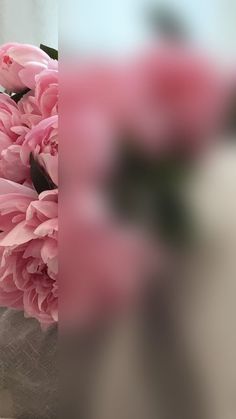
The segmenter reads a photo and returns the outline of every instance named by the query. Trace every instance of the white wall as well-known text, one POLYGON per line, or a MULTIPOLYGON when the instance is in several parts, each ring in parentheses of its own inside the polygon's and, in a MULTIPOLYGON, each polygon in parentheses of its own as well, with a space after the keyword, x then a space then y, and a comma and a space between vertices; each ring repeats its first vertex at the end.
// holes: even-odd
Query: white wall
POLYGON ((53 47, 58 47, 58 19, 57 0, 0 0, 0 44, 7 42, 14 41, 26 43, 31 43, 37 45, 43 43, 53 47))

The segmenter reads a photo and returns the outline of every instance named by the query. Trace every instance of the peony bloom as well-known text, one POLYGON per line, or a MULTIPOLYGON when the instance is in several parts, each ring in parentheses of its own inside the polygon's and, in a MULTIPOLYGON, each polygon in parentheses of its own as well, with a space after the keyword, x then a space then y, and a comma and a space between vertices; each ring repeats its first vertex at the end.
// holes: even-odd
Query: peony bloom
POLYGON ((18 92, 27 88, 34 89, 35 87, 35 76, 44 70, 50 68, 55 68, 55 61, 50 58, 47 54, 38 47, 26 44, 9 43, 4 45, 0 49, 0 85, 11 92, 18 92))
POLYGON ((7 179, 20 183, 27 179, 29 175, 29 171, 27 167, 23 165, 20 157, 21 151, 21 146, 17 144, 13 144, 3 150, 0 156, 0 176, 7 179))
POLYGON ((22 116, 15 102, 8 96, 4 94, 0 94, 0 176, 17 182, 23 181, 27 176, 27 169, 22 163, 20 157, 20 144, 25 135, 28 130, 26 126, 22 126, 22 116))
POLYGON ((30 129, 34 127, 36 125, 42 120, 42 116, 36 102, 35 96, 35 92, 31 91, 26 94, 23 97, 18 103, 18 107, 20 112, 21 112, 21 119, 22 127, 25 126, 29 128, 30 129))
POLYGON ((37 157, 39 162, 45 169, 55 184, 58 185, 58 114, 51 117, 43 120, 37 125, 27 134, 24 142, 21 149, 21 155, 22 163, 28 167, 29 167, 29 157, 31 152, 37 157))
POLYGON ((46 70, 37 75, 36 78, 35 101, 41 114, 43 118, 47 118, 53 115, 58 114, 58 70, 46 70))
POLYGON ((21 125, 21 114, 16 104, 8 95, 4 94, 0 94, 0 152, 8 146, 16 141, 18 136, 16 132, 14 132, 14 128, 21 125))
POLYGON ((3 233, 0 233, 0 304, 13 308, 24 309, 26 316, 33 317, 39 320, 43 324, 48 325, 58 321, 58 285, 57 281, 58 269, 58 250, 57 246, 58 234, 58 215, 57 190, 42 192, 38 197, 36 192, 31 188, 0 178, 0 229, 3 233))
POLYGON ((24 95, 22 99, 19 101, 18 106, 22 116, 22 123, 26 124, 27 126, 32 127, 36 125, 43 119, 58 114, 58 70, 45 70, 43 71, 35 77, 36 82, 35 91, 31 91, 24 95))

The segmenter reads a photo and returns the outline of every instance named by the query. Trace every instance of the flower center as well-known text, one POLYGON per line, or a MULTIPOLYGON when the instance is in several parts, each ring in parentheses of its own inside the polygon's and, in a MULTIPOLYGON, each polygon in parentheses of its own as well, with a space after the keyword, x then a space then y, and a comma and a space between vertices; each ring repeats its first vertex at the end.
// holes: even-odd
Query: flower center
POLYGON ((37 269, 37 273, 44 276, 48 277, 47 265, 45 264, 39 264, 37 269))
POLYGON ((57 155, 58 151, 58 145, 57 140, 56 142, 55 140, 51 142, 51 153, 53 156, 57 155))
POLYGON ((5 66, 6 67, 10 67, 13 62, 13 61, 9 55, 4 55, 2 61, 5 66))
POLYGON ((53 157, 54 156, 58 154, 58 142, 56 138, 54 137, 50 138, 46 138, 43 142, 44 144, 43 151, 46 152, 50 153, 53 157))

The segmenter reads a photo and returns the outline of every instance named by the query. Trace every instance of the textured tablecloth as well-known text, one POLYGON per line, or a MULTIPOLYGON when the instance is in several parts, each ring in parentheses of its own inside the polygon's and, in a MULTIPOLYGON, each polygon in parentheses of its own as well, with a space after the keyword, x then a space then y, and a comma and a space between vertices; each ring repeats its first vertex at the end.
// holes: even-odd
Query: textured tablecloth
POLYGON ((36 321, 29 319, 25 319, 22 313, 7 309, 1 309, 0 314, 0 417, 10 417, 26 419, 51 419, 56 418, 57 365, 57 342, 56 329, 51 329, 46 332, 42 332, 39 325, 36 321))

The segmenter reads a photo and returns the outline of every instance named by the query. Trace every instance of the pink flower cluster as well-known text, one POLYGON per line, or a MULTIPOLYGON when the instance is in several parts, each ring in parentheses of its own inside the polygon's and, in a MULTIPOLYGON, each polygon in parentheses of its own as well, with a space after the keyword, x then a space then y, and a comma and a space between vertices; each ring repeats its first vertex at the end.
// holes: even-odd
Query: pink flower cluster
MULTIPOLYGON (((225 88, 223 79, 217 70, 206 60, 181 47, 165 48, 151 52, 125 65, 69 65, 63 75, 61 110, 60 150, 63 156, 63 174, 61 220, 61 271, 64 279, 62 283, 62 312, 65 320, 76 318, 82 321, 96 318, 98 311, 106 312, 131 300, 142 283, 139 279, 149 275, 151 269, 160 263, 160 246, 153 251, 153 238, 136 225, 127 225, 116 216, 110 208, 106 193, 107 179, 113 172, 117 162, 117 153, 127 140, 154 159, 173 152, 192 154, 204 148, 217 132, 224 118, 225 88)), ((0 86, 6 89, 0 96, 0 305, 24 310, 26 316, 37 318, 41 324, 49 325, 58 321, 58 62, 37 47, 12 43, 0 47, 0 86), (22 98, 16 102, 16 94, 22 94, 22 98), (44 185, 39 187, 42 176, 44 185)))
POLYGON ((5 45, 0 48, 0 84, 8 93, 0 93, 0 251, 0 305, 24 310, 26 316, 37 318, 42 324, 49 325, 57 321, 58 317, 58 195, 57 187, 58 183, 58 63, 37 47, 13 43, 5 45), (37 191, 31 178, 30 157, 31 155, 41 171, 47 175, 55 186, 53 190, 37 191), (17 103, 14 99, 14 93, 27 92, 17 103))

